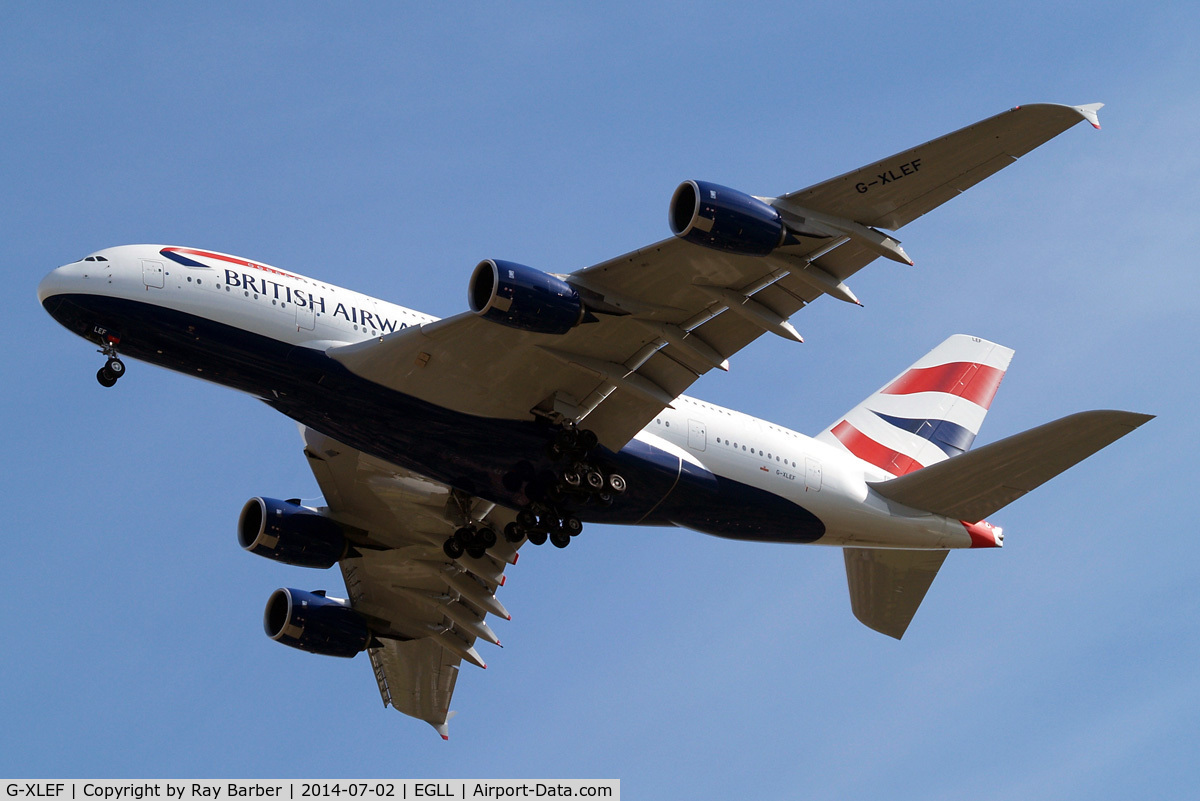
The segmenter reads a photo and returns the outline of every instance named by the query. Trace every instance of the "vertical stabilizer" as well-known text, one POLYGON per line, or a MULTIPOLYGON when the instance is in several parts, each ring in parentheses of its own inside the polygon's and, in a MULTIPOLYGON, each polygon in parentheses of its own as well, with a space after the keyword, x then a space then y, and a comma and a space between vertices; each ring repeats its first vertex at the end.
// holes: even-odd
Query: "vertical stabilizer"
POLYGON ((818 435, 817 439, 843 449, 893 476, 903 475, 967 451, 973 443, 1013 355, 1012 349, 978 338, 966 335, 953 335, 818 435))

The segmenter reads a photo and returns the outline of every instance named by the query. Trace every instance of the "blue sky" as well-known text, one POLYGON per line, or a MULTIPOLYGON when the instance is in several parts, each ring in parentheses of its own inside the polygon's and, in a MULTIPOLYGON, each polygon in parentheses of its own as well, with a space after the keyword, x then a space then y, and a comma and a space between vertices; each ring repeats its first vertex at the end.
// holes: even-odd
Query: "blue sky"
POLYGON ((0 776, 52 777, 617 777, 629 798, 1124 798, 1194 793, 1200 715, 1200 559, 1191 506, 1197 444, 1198 235, 1200 14, 1191 3, 899 3, 439 4, 41 4, 0 6, 0 233, 10 371, 0 395, 8 430, 4 580, 8 597, 0 631, 0 776), (37 307, 35 285, 49 269, 107 245, 154 241, 234 252, 442 316, 463 310, 470 269, 482 258, 506 258, 558 273, 577 269, 667 236, 666 203, 679 180, 698 177, 766 196, 798 189, 1014 106, 1036 102, 1105 103, 1100 133, 1082 124, 899 233, 916 267, 878 260, 852 282, 865 308, 821 300, 793 319, 806 344, 764 338, 691 393, 814 434, 952 332, 978 334, 1017 350, 980 444, 1085 408, 1137 409, 1159 419, 995 516, 1008 535, 1004 551, 952 554, 902 643, 866 630, 851 617, 840 554, 834 549, 731 543, 683 530, 590 527, 569 550, 531 549, 511 572, 501 599, 513 614, 485 671, 463 668, 448 744, 426 726, 380 707, 367 661, 325 659, 277 646, 261 633, 261 607, 276 586, 341 589, 340 578, 256 559, 237 547, 233 525, 246 497, 317 495, 294 425, 247 396, 137 363, 111 392, 94 382, 101 358, 37 307))

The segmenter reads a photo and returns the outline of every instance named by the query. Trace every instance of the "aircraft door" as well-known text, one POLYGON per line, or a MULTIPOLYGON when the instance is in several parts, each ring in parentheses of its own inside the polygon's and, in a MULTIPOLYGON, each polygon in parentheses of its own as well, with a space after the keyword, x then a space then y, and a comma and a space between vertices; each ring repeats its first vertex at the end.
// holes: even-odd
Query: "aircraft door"
POLYGON ((689 419, 688 446, 694 450, 703 452, 706 448, 706 427, 703 422, 689 419))
POLYGON ((164 288, 164 267, 162 263, 157 261, 143 260, 142 264, 144 285, 148 288, 164 288))
POLYGON ((822 484, 822 467, 820 461, 810 458, 805 459, 806 466, 805 477, 806 489, 810 491, 820 491, 822 484))
POLYGON ((315 326, 315 308, 310 300, 302 306, 296 303, 292 304, 295 309, 297 330, 314 330, 315 326))

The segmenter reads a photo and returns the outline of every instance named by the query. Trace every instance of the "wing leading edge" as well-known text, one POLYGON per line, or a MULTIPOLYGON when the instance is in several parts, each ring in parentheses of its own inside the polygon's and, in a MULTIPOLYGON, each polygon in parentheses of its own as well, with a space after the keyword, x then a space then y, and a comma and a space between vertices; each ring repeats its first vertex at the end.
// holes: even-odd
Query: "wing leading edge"
POLYGON ((1037 104, 1016 108, 830 180, 772 200, 791 216, 809 214, 819 234, 805 235, 765 256, 743 256, 672 238, 562 277, 580 293, 595 319, 563 334, 541 334, 501 326, 470 313, 399 331, 376 340, 331 348, 328 354, 362 377, 428 402, 476 416, 522 420, 541 414, 587 424, 607 447, 616 451, 698 378, 767 331, 798 340, 787 319, 823 294, 857 303, 844 281, 898 242, 874 230, 875 226, 894 230, 938 206, 1084 119, 1098 126, 1095 104, 1087 107, 1037 104))

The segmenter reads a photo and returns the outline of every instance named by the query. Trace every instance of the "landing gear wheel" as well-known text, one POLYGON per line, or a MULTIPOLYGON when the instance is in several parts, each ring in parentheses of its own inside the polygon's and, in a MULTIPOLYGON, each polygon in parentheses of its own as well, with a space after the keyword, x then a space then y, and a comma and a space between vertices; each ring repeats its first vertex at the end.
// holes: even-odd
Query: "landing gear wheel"
POLYGON ((107 388, 114 386, 117 380, 117 377, 108 371, 107 367, 102 367, 96 374, 97 381, 103 386, 107 388))
POLYGON ((113 357, 106 362, 105 368, 115 378, 121 377, 125 371, 125 367, 123 363, 120 359, 113 357))
POLYGON ((530 509, 523 509, 518 512, 516 521, 522 528, 531 529, 537 525, 537 517, 530 509))
POLYGON ((594 491, 599 491, 604 487, 605 481, 604 477, 599 471, 593 470, 588 471, 586 476, 588 487, 594 491))
POLYGON ((443 543, 443 550, 446 556, 452 559, 459 559, 463 554, 465 549, 457 537, 450 537, 443 543))
POLYGON ((627 487, 627 484, 624 478, 618 474, 613 473, 608 478, 608 485, 612 492, 618 494, 624 492, 627 487))
POLYGON ((467 555, 474 559, 482 559, 486 554, 486 549, 481 547, 471 547, 466 549, 467 555))
POLYGON ((556 547, 561 549, 567 547, 570 543, 571 536, 564 531, 558 530, 553 532, 549 536, 550 542, 556 547))
POLYGON ((504 536, 507 542, 515 544, 522 541, 525 537, 525 531, 515 522, 509 522, 504 529, 504 536))
POLYGON ((569 516, 563 520, 562 529, 567 534, 572 537, 576 536, 583 531, 583 524, 577 517, 569 516))
POLYGON ((577 443, 577 447, 585 453, 590 451, 598 445, 598 437, 593 431, 586 429, 578 431, 577 443))
POLYGON ((496 533, 491 527, 485 527, 478 530, 477 537, 477 542, 484 550, 489 549, 496 545, 497 539, 496 533))
POLYGON ((531 543, 539 546, 544 544, 547 539, 547 532, 537 529, 528 531, 526 536, 531 543))

